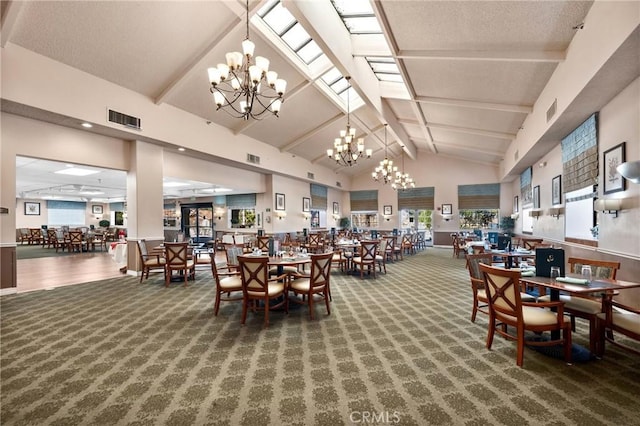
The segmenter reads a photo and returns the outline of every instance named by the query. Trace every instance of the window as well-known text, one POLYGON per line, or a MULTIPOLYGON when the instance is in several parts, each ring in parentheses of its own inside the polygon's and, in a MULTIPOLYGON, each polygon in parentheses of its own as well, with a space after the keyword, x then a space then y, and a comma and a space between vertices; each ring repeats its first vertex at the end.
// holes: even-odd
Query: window
POLYGON ((351 224, 353 228, 364 229, 376 229, 379 227, 378 214, 377 212, 354 212, 351 216, 351 224))
POLYGON ((403 230, 430 230, 432 226, 432 210, 425 210, 419 209, 415 210, 411 209, 401 209, 400 212, 401 223, 400 225, 403 230))
POLYGON ((252 228, 255 226, 255 222, 256 218, 255 209, 251 208, 252 209, 231 209, 231 228, 252 228))
POLYGON ((463 210, 459 210, 460 224, 461 229, 497 229, 499 222, 499 209, 465 209, 463 210))

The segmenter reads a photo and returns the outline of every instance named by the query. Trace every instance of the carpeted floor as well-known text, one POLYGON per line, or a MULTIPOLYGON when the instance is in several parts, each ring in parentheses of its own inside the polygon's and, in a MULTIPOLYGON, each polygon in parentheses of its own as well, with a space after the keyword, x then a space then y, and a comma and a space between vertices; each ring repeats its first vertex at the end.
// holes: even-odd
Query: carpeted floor
MULTIPOLYGON (((16 256, 18 260, 25 259, 29 259, 47 257, 65 256, 73 254, 78 254, 78 252, 70 252, 66 250, 59 249, 57 253, 55 248, 51 248, 43 247, 40 245, 34 245, 18 244, 16 247, 16 256)), ((97 252, 102 252, 98 247, 97 252)))
MULTIPOLYGON (((158 275, 140 285, 135 277, 127 277, 33 293, 6 296, 1 298, 1 424, 6 425, 285 425, 332 425, 365 423, 415 425, 640 425, 640 357, 609 345, 604 359, 570 365, 527 349, 523 369, 515 366, 515 344, 496 337, 492 352, 485 349, 487 318, 480 314, 476 324, 469 322, 471 297, 464 259, 452 259, 450 250, 431 248, 387 266, 389 275, 363 280, 336 272, 332 273, 332 313, 328 317, 322 305, 316 307, 319 320, 309 321, 306 307, 271 314, 271 328, 262 329, 263 315, 250 313, 247 326, 240 326, 240 305, 234 302, 223 304, 218 318, 213 316, 213 284, 209 272, 199 272, 198 280, 186 289, 179 284, 167 289, 158 275)), ((586 345, 587 325, 579 322, 573 341, 586 345)))

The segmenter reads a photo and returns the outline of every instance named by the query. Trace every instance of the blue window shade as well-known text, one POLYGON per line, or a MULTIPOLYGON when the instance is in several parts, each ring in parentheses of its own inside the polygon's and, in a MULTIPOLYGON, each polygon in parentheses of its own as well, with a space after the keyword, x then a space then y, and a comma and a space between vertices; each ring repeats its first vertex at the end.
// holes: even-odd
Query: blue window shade
POLYGON ((500 183, 494 183, 492 184, 462 185, 458 185, 458 208, 462 210, 469 209, 473 209, 477 210, 482 209, 500 209, 500 183))
POLYGON ((165 203, 163 207, 165 211, 166 210, 174 210, 178 206, 177 203, 165 203))
POLYGON ((350 206, 352 212, 359 211, 378 211, 378 190, 364 190, 362 191, 350 191, 350 206))
POLYGON ((434 210, 434 187, 421 187, 419 188, 412 188, 398 192, 398 209, 429 210, 434 210))
POLYGON ((226 196, 224 195, 216 195, 215 197, 214 195, 214 200, 213 204, 216 205, 220 206, 222 205, 226 205, 226 196))
POLYGON ((63 201, 55 200, 47 200, 47 208, 50 209, 78 210, 86 210, 86 202, 63 201))
POLYGON ((563 192, 567 193, 587 187, 598 183, 598 175, 599 171, 598 162, 598 114, 593 114, 584 122, 563 139, 561 142, 563 169, 563 192))
POLYGON ((118 202, 116 203, 109 203, 110 212, 111 211, 125 211, 125 206, 124 202, 118 202))
POLYGON ((246 194, 226 195, 226 204, 228 207, 243 208, 255 208, 256 204, 256 193, 246 194))
POLYGON ((532 192, 532 167, 528 167, 520 176, 521 200, 523 206, 533 203, 532 192))
POLYGON ((328 204, 327 200, 328 194, 328 190, 326 186, 310 183, 311 203, 311 208, 318 210, 326 210, 328 204))

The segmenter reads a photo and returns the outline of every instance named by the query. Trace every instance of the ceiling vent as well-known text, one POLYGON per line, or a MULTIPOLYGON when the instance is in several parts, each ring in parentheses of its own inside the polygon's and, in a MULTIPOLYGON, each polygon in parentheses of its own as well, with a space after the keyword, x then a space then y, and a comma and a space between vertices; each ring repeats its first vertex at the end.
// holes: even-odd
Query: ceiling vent
POLYGON ((336 186, 341 188, 342 187, 341 182, 337 181, 336 184, 336 186))
POLYGON ((554 115, 555 115, 557 107, 557 99, 554 99, 553 103, 552 104, 547 111, 546 114, 547 124, 551 119, 554 115))
POLYGON ((141 119, 137 117, 132 116, 109 109, 108 110, 108 121, 114 123, 122 125, 126 127, 131 128, 137 130, 141 130, 141 119))
POLYGON ((309 172, 307 174, 307 178, 313 180, 315 180, 315 177, 313 173, 309 172))
POLYGON ((246 161, 253 164, 260 164, 260 157, 256 155, 251 154, 247 154, 247 159, 246 161))

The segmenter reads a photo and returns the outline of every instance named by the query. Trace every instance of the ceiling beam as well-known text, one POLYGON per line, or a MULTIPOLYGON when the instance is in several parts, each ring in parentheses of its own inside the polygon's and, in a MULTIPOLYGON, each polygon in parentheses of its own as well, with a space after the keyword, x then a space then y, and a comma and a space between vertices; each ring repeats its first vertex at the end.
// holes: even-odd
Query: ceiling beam
POLYGON ((422 103, 446 105, 471 108, 490 110, 527 114, 531 113, 533 109, 532 106, 524 105, 519 105, 474 101, 458 99, 423 96, 416 96, 416 101, 422 103))
POLYGON ((443 147, 444 148, 454 149, 468 151, 476 152, 484 154, 496 156, 502 158, 504 157, 505 153, 503 152, 479 148, 476 146, 470 147, 472 146, 467 146, 447 143, 442 141, 434 141, 435 144, 443 147))
POLYGON ((421 60, 433 59, 464 60, 499 61, 520 62, 546 62, 559 63, 566 59, 566 51, 542 51, 538 50, 498 51, 472 50, 402 50, 397 53, 397 57, 402 59, 421 60))
POLYGON ((279 149, 282 152, 287 152, 301 144, 318 133, 345 116, 341 113, 340 113, 332 117, 321 124, 312 129, 303 135, 288 143, 279 149))
MULTIPOLYGON (((499 132, 477 129, 463 127, 444 124, 438 123, 426 123, 429 128, 446 130, 463 133, 479 135, 484 136, 501 139, 512 140, 517 136, 514 134, 503 132, 499 132)), ((420 126, 420 122, 413 120, 400 119, 400 123, 408 125, 420 126)))
POLYGON ((19 14, 23 7, 26 2, 22 1, 10 1, 6 2, 3 2, 4 6, 4 12, 2 16, 0 32, 0 47, 4 48, 9 40, 13 31, 15 25, 18 19, 19 14))

